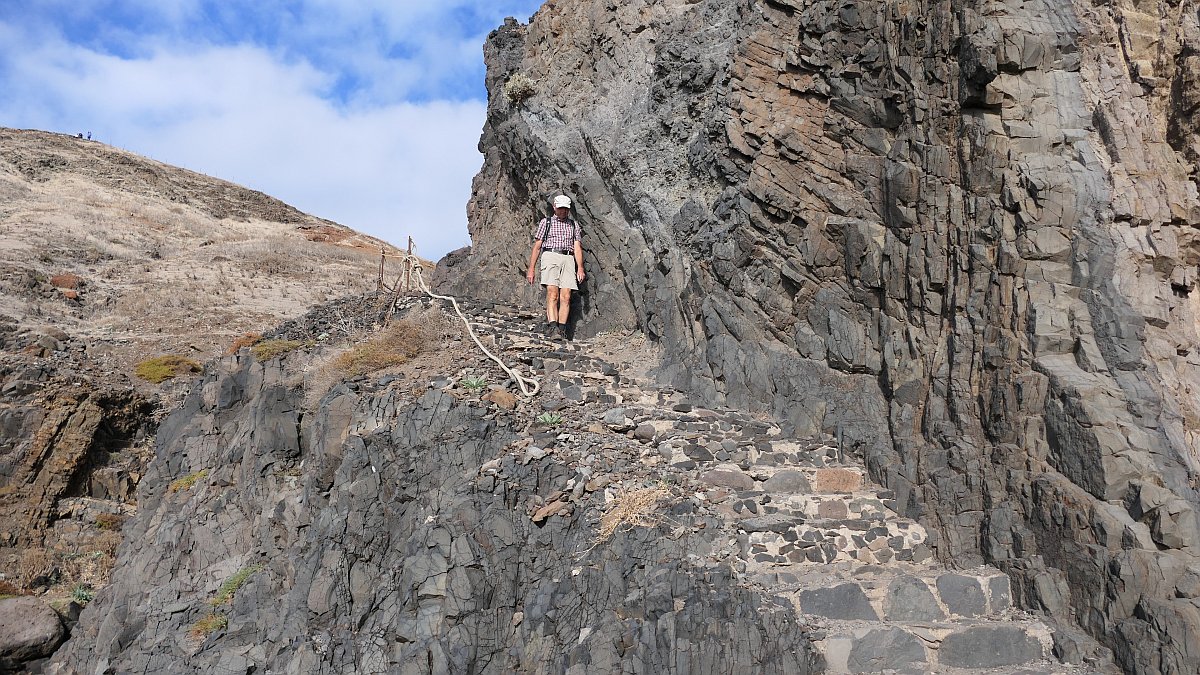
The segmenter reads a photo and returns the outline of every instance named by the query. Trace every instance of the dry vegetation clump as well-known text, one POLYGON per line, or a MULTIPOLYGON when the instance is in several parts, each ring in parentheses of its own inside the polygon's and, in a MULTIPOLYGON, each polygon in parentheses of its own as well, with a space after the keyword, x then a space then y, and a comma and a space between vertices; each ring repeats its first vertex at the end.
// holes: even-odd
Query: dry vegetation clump
POLYGON ((251 348, 251 352, 258 361, 267 361, 305 346, 303 342, 293 340, 273 339, 260 342, 251 348))
POLYGON ((659 502, 670 497, 670 491, 662 485, 625 492, 617 498, 613 505, 601 517, 597 543, 605 541, 619 530, 637 527, 650 527, 658 524, 661 520, 657 507, 659 502))
POLYGON ((60 574, 54 556, 49 550, 42 548, 31 548, 22 552, 17 571, 17 581, 22 587, 29 588, 38 580, 52 580, 60 574))
POLYGON ((60 585, 66 587, 82 584, 97 588, 105 586, 109 581, 116 559, 116 551, 121 542, 121 536, 118 530, 105 530, 98 536, 91 539, 87 546, 87 550, 58 554, 62 577, 59 581, 60 585))
POLYGON ((84 284, 83 279, 79 275, 68 273, 53 275, 49 280, 50 284, 56 288, 62 289, 75 290, 79 289, 84 284))
POLYGON ((53 548, 30 548, 23 551, 11 580, 0 582, 0 597, 24 594, 30 590, 58 595, 70 592, 73 587, 80 586, 99 588, 108 584, 116 561, 116 551, 122 540, 120 532, 112 530, 102 530, 93 536, 76 542, 74 550, 64 550, 53 548))
POLYGON ((403 364, 423 351, 428 341, 428 334, 422 326, 413 320, 406 319, 397 322, 383 329, 380 333, 364 342, 354 346, 333 360, 332 366, 347 377, 354 377, 403 364))
POLYGON ((251 347, 262 340, 262 335, 258 333, 248 332, 237 338, 233 342, 226 351, 226 355, 232 355, 237 353, 242 347, 251 347))
MULTIPOLYGON (((402 370, 411 367, 419 370, 424 361, 410 364, 413 358, 422 353, 437 352, 457 330, 457 322, 451 321, 440 309, 430 309, 393 322, 370 338, 353 345, 306 370, 303 381, 306 392, 306 405, 312 409, 325 394, 340 381, 396 366, 402 370)), ((429 356, 436 361, 440 357, 429 356)), ((455 358, 445 354, 445 358, 455 358)))
POLYGON ((177 376, 203 372, 203 367, 197 361, 176 355, 164 355, 139 362, 135 368, 135 374, 142 379, 152 383, 157 384, 177 376))
POLYGON ((18 597, 25 594, 23 590, 17 586, 5 580, 0 580, 0 600, 18 597))
POLYGON ((507 101, 512 105, 517 105, 536 94, 536 89, 534 81, 528 76, 521 72, 517 72, 508 79, 503 88, 503 93, 507 101))
POLYGON ((194 486, 197 482, 208 476, 208 469, 204 469, 199 471, 188 474, 177 479, 171 482, 168 487, 170 492, 175 493, 189 489, 194 486))
POLYGON ((224 615, 214 612, 206 615, 194 623, 189 634, 198 639, 203 639, 215 631, 226 628, 228 624, 228 620, 224 615))
POLYGON ((111 530, 115 531, 120 530, 125 520, 125 517, 117 514, 102 513, 95 516, 95 524, 98 529, 105 530, 111 530))

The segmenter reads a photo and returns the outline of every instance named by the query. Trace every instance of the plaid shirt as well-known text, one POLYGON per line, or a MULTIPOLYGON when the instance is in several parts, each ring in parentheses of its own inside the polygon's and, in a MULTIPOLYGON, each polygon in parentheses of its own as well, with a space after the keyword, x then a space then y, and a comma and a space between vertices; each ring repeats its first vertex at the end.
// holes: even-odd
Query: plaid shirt
POLYGON ((577 222, 571 219, 561 220, 555 215, 543 219, 539 222, 535 236, 535 240, 541 240, 543 249, 573 250, 575 241, 581 241, 581 230, 577 222))

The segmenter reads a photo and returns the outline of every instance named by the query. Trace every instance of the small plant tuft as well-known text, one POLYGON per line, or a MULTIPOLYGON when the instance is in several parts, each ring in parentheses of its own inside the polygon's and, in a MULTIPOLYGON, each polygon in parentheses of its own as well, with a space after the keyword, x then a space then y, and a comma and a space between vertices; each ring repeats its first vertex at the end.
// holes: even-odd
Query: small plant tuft
POLYGON ((550 427, 560 425, 563 421, 563 417, 557 413, 545 412, 540 415, 536 418, 536 422, 539 424, 550 427))
POLYGON ((503 94, 510 105, 518 105, 532 96, 536 93, 536 89, 534 81, 529 77, 523 73, 517 72, 508 79, 503 88, 503 94))
POLYGON ((470 391, 482 391, 487 385, 486 378, 479 376, 472 376, 459 381, 462 387, 470 391))
POLYGON ((177 376, 203 372, 203 367, 197 361, 176 355, 164 355, 140 362, 135 369, 135 374, 142 379, 154 384, 158 384, 177 376))
POLYGON ((93 600, 95 596, 95 591, 89 584, 77 584, 72 589, 70 594, 72 599, 81 606, 85 606, 93 600))
POLYGON ((288 353, 304 346, 303 342, 292 340, 273 339, 260 342, 252 347, 251 351, 255 358, 260 361, 268 361, 274 358, 288 353))
POLYGON ((231 602, 238 589, 254 574, 264 569, 264 565, 260 564, 256 564, 241 569, 223 583, 216 595, 210 602, 212 606, 217 607, 231 602))
POLYGON ((189 489, 199 481, 208 476, 208 469, 204 469, 181 477, 173 481, 169 485, 170 492, 175 493, 189 489))
POLYGON ((204 616, 193 624, 190 632, 195 638, 203 639, 214 632, 228 627, 228 619, 222 614, 213 612, 204 616))

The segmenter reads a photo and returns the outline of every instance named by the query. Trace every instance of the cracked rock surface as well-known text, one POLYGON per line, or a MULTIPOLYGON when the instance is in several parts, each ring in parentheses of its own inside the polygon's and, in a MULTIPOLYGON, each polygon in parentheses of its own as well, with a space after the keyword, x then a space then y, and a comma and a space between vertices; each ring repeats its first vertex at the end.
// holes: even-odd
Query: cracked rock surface
MULTIPOLYGON (((705 404, 642 377, 650 347, 630 334, 611 334, 589 341, 550 341, 533 334, 534 313, 484 304, 471 307, 472 323, 489 346, 541 384, 536 397, 517 397, 501 370, 461 340, 447 339, 423 360, 450 349, 454 368, 413 379, 386 372, 336 385, 309 411, 293 376, 315 357, 302 351, 261 363, 245 351, 220 361, 160 428, 158 454, 140 488, 140 511, 127 527, 113 583, 85 609, 70 640, 55 656, 49 672, 543 672, 547 673, 852 672, 1030 673, 1107 672, 1113 667, 1107 652, 1070 628, 1049 624, 1014 607, 1009 579, 992 566, 951 570, 932 557, 926 528, 896 513, 895 493, 869 481, 860 458, 840 449, 833 438, 790 435, 770 417, 705 404), (1077 665, 1058 661, 1064 642, 1074 646, 1077 665)), ((419 310, 424 303, 405 298, 399 316, 419 310)))
POLYGON ((1200 659, 1200 606, 1191 581, 1200 563, 1200 371, 1198 141, 1200 12, 1194 0, 913 1, 729 0, 607 2, 548 2, 525 24, 509 20, 487 43, 489 113, 480 147, 486 155, 469 209, 472 246, 441 261, 438 279, 442 289, 534 308, 533 290, 521 284, 533 224, 559 190, 572 196, 584 233, 588 280, 580 294, 578 335, 637 328, 663 349, 658 378, 705 401, 768 413, 797 436, 832 435, 864 459, 869 477, 893 492, 898 511, 929 528, 928 548, 939 559, 965 565, 994 564, 1010 576, 1017 605, 1072 623, 1107 646, 1127 672, 1193 672, 1200 659), (518 72, 534 84, 531 97, 509 102, 502 86, 518 72))

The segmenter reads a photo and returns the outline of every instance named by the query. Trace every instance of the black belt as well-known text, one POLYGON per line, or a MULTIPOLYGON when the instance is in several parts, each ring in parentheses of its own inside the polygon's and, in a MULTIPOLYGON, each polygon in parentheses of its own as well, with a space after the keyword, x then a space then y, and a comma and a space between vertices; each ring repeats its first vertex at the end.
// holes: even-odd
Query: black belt
POLYGON ((544 248, 543 251, 557 253, 565 255, 572 255, 574 251, 571 249, 560 249, 544 248))

